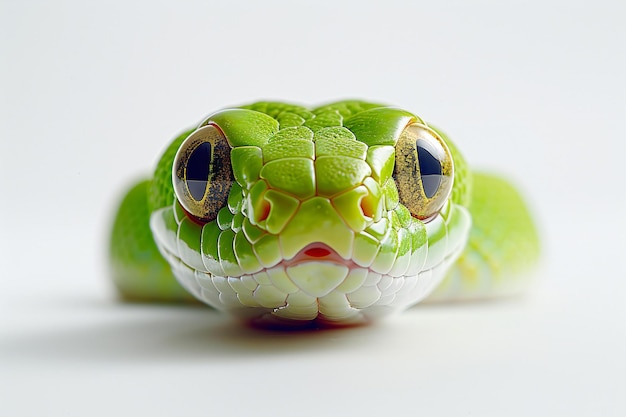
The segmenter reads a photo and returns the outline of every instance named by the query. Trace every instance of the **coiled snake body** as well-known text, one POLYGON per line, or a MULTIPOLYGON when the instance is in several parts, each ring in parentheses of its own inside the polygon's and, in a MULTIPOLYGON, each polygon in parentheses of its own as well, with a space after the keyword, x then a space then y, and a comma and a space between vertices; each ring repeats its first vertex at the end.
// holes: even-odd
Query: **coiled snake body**
POLYGON ((523 201, 512 185, 495 176, 471 172, 457 149, 443 133, 426 124, 421 118, 405 110, 361 101, 342 101, 311 109, 286 103, 262 102, 215 112, 195 128, 177 137, 162 155, 152 178, 135 185, 126 195, 117 213, 110 241, 110 261, 113 280, 123 298, 160 301, 182 301, 194 297, 214 307, 254 321, 283 324, 316 323, 339 325, 365 322, 406 308, 424 299, 437 300, 484 298, 518 293, 528 285, 528 270, 539 256, 537 233, 523 201))

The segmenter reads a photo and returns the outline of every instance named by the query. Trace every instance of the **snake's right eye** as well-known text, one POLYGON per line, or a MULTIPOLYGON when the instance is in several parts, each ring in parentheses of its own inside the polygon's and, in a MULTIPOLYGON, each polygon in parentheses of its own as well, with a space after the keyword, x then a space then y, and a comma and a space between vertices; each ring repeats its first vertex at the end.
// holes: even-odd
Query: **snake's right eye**
POLYGON ((174 191, 178 201, 185 211, 199 221, 206 222, 214 220, 222 207, 226 206, 229 192, 234 181, 232 172, 230 155, 231 147, 227 139, 220 129, 214 125, 207 125, 198 129, 185 139, 178 151, 174 160, 172 176, 174 191))
POLYGON ((400 201, 410 212, 415 217, 423 221, 428 221, 438 214, 451 194, 454 174, 452 156, 442 137, 429 127, 418 123, 413 123, 406 127, 396 144, 396 160, 394 173, 400 201))

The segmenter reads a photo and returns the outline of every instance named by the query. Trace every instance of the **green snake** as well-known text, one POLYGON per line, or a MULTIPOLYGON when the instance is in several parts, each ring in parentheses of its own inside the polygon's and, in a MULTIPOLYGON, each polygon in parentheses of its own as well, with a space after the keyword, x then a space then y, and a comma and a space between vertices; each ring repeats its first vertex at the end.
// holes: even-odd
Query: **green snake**
POLYGON ((136 184, 124 197, 114 221, 109 250, 112 279, 123 299, 167 302, 197 299, 215 308, 258 323, 351 325, 371 321, 407 308, 424 299, 436 301, 478 299, 517 294, 528 286, 530 270, 540 254, 537 232, 526 205, 514 187, 497 176, 471 172, 461 154, 445 134, 404 109, 350 99, 312 108, 281 102, 262 102, 218 111, 173 140, 160 159, 151 179, 136 184))

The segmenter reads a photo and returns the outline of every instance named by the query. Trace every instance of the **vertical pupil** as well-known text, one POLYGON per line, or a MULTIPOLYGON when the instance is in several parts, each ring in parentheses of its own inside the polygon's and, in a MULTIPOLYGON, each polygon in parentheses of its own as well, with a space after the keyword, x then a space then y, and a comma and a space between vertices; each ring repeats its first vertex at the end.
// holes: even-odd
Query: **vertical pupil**
POLYGON ((427 198, 432 198, 436 193, 441 183, 442 169, 440 160, 437 156, 439 153, 435 147, 424 139, 418 139, 416 142, 420 172, 424 191, 427 198))
POLYGON ((191 196, 197 201, 202 200, 207 186, 209 177, 212 148, 210 142, 203 142, 193 151, 188 160, 186 168, 186 183, 191 196))

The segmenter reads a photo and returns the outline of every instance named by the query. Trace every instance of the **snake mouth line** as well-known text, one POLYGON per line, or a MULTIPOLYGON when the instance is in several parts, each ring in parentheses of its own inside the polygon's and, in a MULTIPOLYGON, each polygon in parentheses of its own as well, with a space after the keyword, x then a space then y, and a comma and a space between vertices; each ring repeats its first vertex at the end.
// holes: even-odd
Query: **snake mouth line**
POLYGON ((231 311, 249 318, 260 313, 243 313, 246 308, 261 307, 262 316, 267 313, 300 321, 305 320, 309 321, 319 317, 332 317, 331 321, 349 317, 362 317, 360 312, 367 310, 374 316, 406 308, 428 296, 441 281, 447 268, 458 256, 464 248, 462 244, 454 247, 442 260, 428 268, 399 276, 378 273, 367 267, 358 266, 351 261, 341 260, 325 247, 317 245, 305 248, 299 256, 253 273, 233 277, 217 275, 191 267, 168 250, 163 253, 171 264, 174 274, 182 286, 206 303, 218 309, 231 311), (289 266, 285 266, 289 262, 294 262, 289 266))
POLYGON ((215 259, 186 246, 184 239, 179 241, 180 227, 176 229, 171 225, 175 217, 169 218, 162 215, 151 218, 151 225, 155 234, 155 241, 161 252, 171 265, 178 279, 179 274, 195 276, 195 280, 226 280, 234 285, 244 285, 253 286, 252 280, 263 287, 270 284, 268 276, 280 276, 292 282, 289 286, 293 288, 295 281, 308 283, 327 282, 333 281, 338 284, 342 279, 355 282, 367 278, 369 282, 381 279, 410 278, 441 270, 443 265, 448 264, 459 255, 468 237, 469 217, 463 209, 457 208, 460 216, 455 223, 455 233, 448 234, 449 230, 442 228, 445 221, 431 222, 427 225, 427 239, 418 249, 419 253, 411 251, 401 255, 390 252, 355 256, 354 251, 347 257, 326 242, 314 241, 295 249, 295 254, 290 257, 281 256, 271 259, 266 257, 263 261, 256 253, 249 255, 257 257, 256 261, 247 258, 244 262, 231 256, 227 259, 215 259), (447 236, 443 245, 438 237, 442 230, 447 236), (172 237, 174 229, 178 234, 172 237))
MULTIPOLYGON (((320 243, 312 243, 302 249, 292 258, 288 260, 284 259, 277 263, 269 267, 265 267, 253 273, 247 273, 237 276, 227 276, 230 278, 240 278, 266 272, 273 269, 280 268, 286 268, 303 264, 310 263, 328 264, 346 267, 350 270, 359 269, 381 276, 397 277, 375 270, 368 266, 360 266, 351 259, 344 259, 335 251, 327 245, 320 243)), ((444 264, 456 259, 460 254, 464 247, 464 243, 460 242, 456 247, 451 249, 447 255, 437 263, 426 269, 419 270, 415 275, 429 272, 435 270, 444 264)), ((197 273, 212 276, 219 276, 207 270, 206 271, 200 270, 184 262, 181 257, 167 249, 163 245, 158 244, 159 250, 165 255, 167 259, 172 260, 197 273)))

